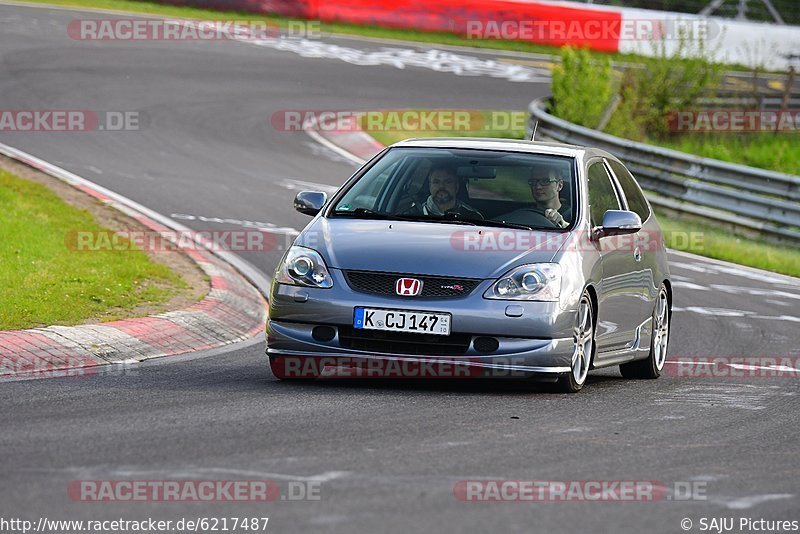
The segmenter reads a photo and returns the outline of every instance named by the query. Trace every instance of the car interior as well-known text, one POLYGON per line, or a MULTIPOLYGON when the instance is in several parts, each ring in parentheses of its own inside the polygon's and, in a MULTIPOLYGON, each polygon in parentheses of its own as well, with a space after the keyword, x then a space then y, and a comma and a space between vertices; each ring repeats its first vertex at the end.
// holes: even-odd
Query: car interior
MULTIPOLYGON (((409 212, 415 204, 424 204, 429 194, 431 172, 444 166, 454 171, 460 183, 457 195, 460 201, 479 211, 485 219, 502 221, 504 215, 523 209, 532 209, 530 224, 537 227, 555 227, 540 214, 534 206, 528 179, 532 174, 533 168, 530 164, 526 165, 513 164, 495 165, 475 164, 476 160, 455 162, 451 158, 439 161, 427 158, 421 159, 408 158, 407 162, 399 161, 391 168, 386 170, 378 180, 385 191, 376 191, 375 206, 379 211, 400 214, 409 212), (390 184, 399 184, 399 187, 390 187, 390 184)), ((559 195, 563 205, 572 206, 572 181, 568 166, 558 173, 565 181, 559 195)))

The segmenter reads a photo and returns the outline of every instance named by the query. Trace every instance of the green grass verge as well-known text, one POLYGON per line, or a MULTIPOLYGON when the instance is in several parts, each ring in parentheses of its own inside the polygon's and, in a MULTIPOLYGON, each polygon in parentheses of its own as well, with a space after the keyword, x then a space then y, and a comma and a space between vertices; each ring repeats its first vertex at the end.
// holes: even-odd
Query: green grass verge
MULTIPOLYGON (((657 216, 663 230, 667 247, 713 258, 793 276, 800 277, 800 250, 784 247, 750 238, 737 236, 722 228, 714 225, 657 212, 657 216)), ((520 139, 524 137, 524 121, 517 128, 509 130, 478 128, 466 131, 386 131, 374 130, 367 132, 380 142, 387 145, 409 137, 451 137, 466 136, 520 139)), ((481 111, 482 116, 486 118, 498 114, 515 115, 519 114, 527 116, 526 112, 511 112, 481 111)), ((361 116, 362 127, 366 125, 366 116, 361 116)), ((386 124, 392 124, 387 118, 386 124)))
POLYGON ((797 277, 800 277, 800 249, 783 247, 758 240, 738 236, 718 227, 691 219, 685 219, 669 216, 657 211, 656 214, 663 231, 666 245, 671 248, 731 262, 797 277))
POLYGON ((0 241, 0 330, 19 329, 56 324, 71 325, 94 319, 106 321, 127 317, 126 313, 138 306, 164 303, 187 284, 167 267, 153 262, 141 251, 118 252, 112 251, 85 252, 69 250, 67 235, 73 230, 100 231, 105 229, 97 224, 90 213, 67 204, 45 186, 19 178, 4 170, 0 170, 0 226, 3 230, 3 237, 0 241))
POLYGON ((714 159, 792 174, 800 174, 800 140, 796 133, 746 133, 723 135, 713 135, 698 133, 686 133, 677 138, 669 140, 648 140, 647 142, 684 152, 714 159))

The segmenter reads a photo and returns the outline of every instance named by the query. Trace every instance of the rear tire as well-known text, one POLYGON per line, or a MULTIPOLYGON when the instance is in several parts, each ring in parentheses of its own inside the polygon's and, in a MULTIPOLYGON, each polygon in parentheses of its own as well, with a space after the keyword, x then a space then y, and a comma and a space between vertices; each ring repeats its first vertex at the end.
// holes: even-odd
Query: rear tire
POLYGON ((657 297, 652 316, 653 331, 651 339, 649 356, 645 359, 620 365, 620 370, 623 377, 629 379, 654 379, 659 377, 666 361, 668 346, 670 323, 670 306, 666 289, 662 286, 657 297))
POLYGON ((558 390, 565 393, 575 393, 581 390, 586 381, 587 375, 593 359, 595 347, 594 338, 594 315, 592 303, 589 293, 585 291, 581 298, 579 306, 574 329, 575 349, 572 357, 571 372, 559 378, 556 385, 558 390))

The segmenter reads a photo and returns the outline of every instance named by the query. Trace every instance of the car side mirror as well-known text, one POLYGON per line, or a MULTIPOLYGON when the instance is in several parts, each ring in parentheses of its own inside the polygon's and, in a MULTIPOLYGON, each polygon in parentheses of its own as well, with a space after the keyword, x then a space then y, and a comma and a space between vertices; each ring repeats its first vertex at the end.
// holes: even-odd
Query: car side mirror
POLYGON ((623 235, 635 233, 641 230, 642 224, 640 217, 635 212, 624 210, 609 210, 605 212, 600 230, 600 236, 606 236, 623 235))
POLYGON ((296 196, 294 200, 294 208, 299 212, 304 214, 313 216, 317 215, 327 201, 327 194, 323 192, 311 191, 301 191, 296 196))

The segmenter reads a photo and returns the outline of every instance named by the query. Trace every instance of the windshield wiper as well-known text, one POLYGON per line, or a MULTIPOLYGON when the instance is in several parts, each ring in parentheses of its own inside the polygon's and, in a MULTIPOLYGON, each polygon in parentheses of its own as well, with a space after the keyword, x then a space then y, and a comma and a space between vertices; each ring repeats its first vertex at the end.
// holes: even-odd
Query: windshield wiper
POLYGON ((443 221, 467 225, 476 225, 475 221, 470 219, 466 219, 461 215, 457 213, 449 213, 442 215, 422 215, 393 214, 376 212, 369 209, 360 207, 353 210, 335 210, 331 215, 367 219, 391 220, 433 222, 443 221))
POLYGON ((434 220, 440 220, 470 225, 520 229, 529 230, 534 229, 530 226, 517 223, 508 223, 504 221, 499 221, 468 217, 464 216, 457 212, 449 212, 439 216, 434 215, 420 216, 421 217, 431 218, 434 220))
POLYGON ((331 215, 368 219, 393 219, 396 217, 390 214, 376 212, 366 208, 361 207, 351 210, 334 210, 331 215))
POLYGON ((456 212, 451 212, 440 215, 425 215, 393 214, 376 212, 367 208, 360 207, 353 210, 336 210, 331 215, 365 219, 390 220, 415 221, 428 222, 444 222, 474 226, 483 226, 518 229, 525 230, 533 230, 534 228, 528 225, 486 219, 470 218, 464 216, 456 212))
POLYGON ((427 215, 423 214, 415 215, 396 215, 397 218, 403 220, 429 222, 444 222, 467 225, 476 226, 478 222, 482 222, 482 220, 467 218, 460 214, 455 212, 451 212, 440 215, 427 215))
POLYGON ((533 230, 533 227, 526 225, 518 223, 513 223, 502 221, 490 220, 480 220, 480 224, 492 227, 507 228, 527 230, 533 230))

